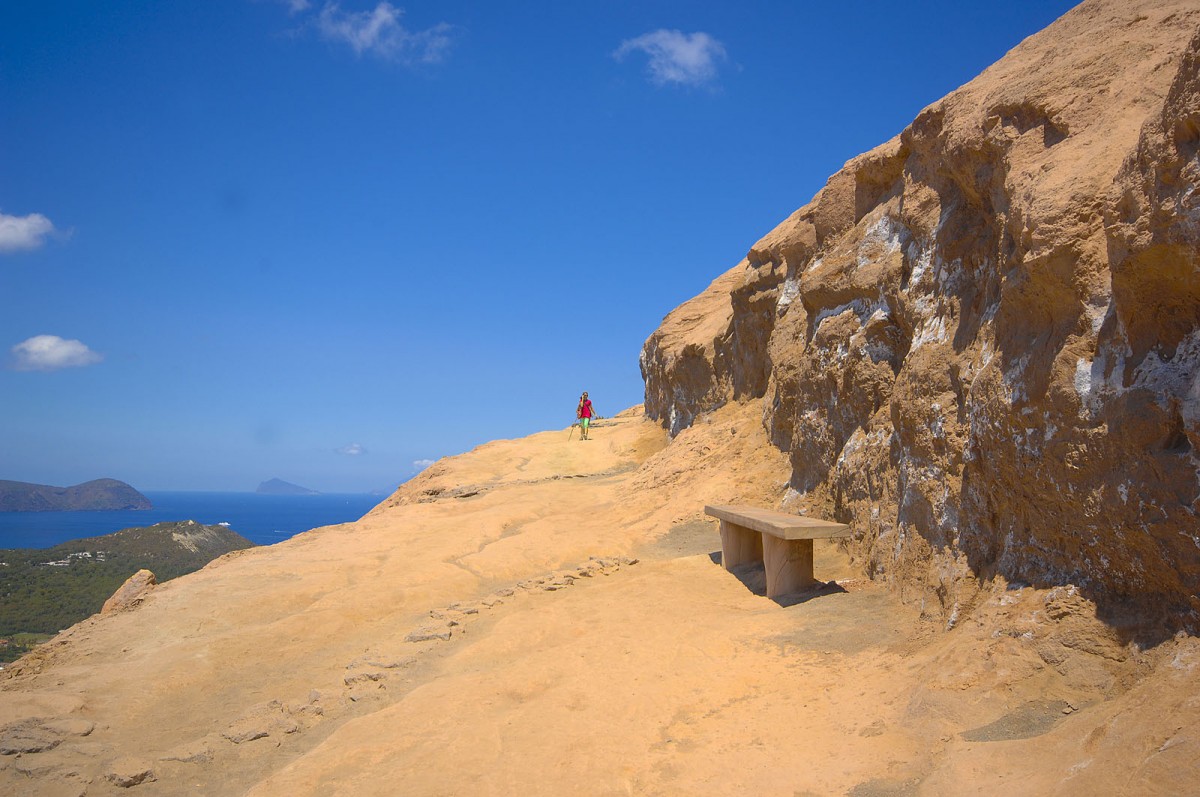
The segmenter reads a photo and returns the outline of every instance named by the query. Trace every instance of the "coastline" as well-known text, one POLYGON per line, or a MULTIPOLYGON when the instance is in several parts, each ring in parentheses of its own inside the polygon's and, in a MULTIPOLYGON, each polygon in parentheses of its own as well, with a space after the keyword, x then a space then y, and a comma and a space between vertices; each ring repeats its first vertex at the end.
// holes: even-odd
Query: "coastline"
POLYGON ((179 491, 148 491, 144 494, 154 503, 152 509, 98 511, 0 512, 0 548, 47 548, 70 540, 109 534, 125 528, 145 526, 167 521, 193 520, 206 525, 224 524, 259 545, 270 545, 314 528, 358 520, 385 497, 373 494, 337 493, 310 495, 266 495, 250 492, 179 491))

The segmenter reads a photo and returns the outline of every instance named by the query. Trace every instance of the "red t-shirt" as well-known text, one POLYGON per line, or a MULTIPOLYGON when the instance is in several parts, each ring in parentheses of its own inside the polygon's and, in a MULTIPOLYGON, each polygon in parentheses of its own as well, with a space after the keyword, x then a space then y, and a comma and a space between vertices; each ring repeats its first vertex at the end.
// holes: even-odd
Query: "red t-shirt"
POLYGON ((590 400, 585 400, 581 402, 579 409, 579 414, 581 418, 592 418, 592 404, 590 400))

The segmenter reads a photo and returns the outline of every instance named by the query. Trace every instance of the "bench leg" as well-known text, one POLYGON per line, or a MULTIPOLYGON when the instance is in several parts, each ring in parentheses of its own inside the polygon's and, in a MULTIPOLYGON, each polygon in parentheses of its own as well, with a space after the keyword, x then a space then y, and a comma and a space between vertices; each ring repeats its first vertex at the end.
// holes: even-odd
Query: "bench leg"
POLYGON ((813 565, 813 539, 783 540, 770 535, 762 534, 762 540, 766 581, 766 597, 771 598, 802 591, 809 588, 815 584, 813 565))
POLYGON ((722 541, 722 564, 727 571, 741 564, 763 561, 763 535, 758 532, 721 519, 720 524, 720 533, 722 541))

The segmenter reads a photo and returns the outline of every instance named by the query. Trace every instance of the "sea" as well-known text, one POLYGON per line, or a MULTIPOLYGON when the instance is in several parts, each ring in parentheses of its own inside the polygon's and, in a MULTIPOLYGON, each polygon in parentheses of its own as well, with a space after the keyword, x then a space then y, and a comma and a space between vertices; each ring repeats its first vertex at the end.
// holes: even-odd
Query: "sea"
POLYGON ((386 497, 374 494, 273 495, 233 492, 142 492, 154 504, 150 510, 34 512, 0 512, 0 548, 46 548, 74 539, 110 534, 125 528, 147 526, 160 522, 191 520, 207 525, 223 524, 258 545, 271 545, 313 528, 358 520, 386 497))

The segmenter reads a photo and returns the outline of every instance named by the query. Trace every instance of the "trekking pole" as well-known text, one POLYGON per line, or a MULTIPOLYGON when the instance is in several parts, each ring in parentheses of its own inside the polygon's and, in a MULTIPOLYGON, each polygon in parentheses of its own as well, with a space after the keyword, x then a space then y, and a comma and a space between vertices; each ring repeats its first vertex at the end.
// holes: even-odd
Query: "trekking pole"
POLYGON ((572 438, 574 430, 578 424, 578 420, 572 424, 569 433, 568 440, 569 442, 572 438))

